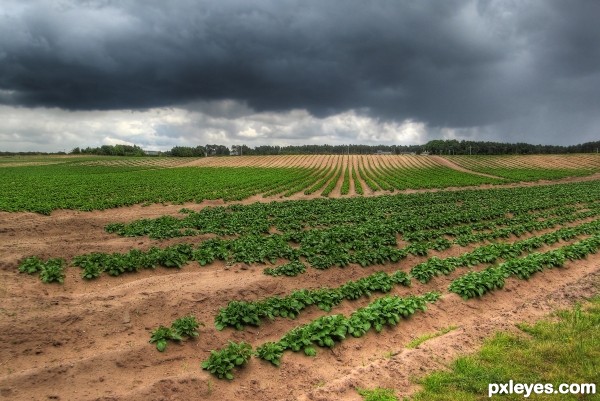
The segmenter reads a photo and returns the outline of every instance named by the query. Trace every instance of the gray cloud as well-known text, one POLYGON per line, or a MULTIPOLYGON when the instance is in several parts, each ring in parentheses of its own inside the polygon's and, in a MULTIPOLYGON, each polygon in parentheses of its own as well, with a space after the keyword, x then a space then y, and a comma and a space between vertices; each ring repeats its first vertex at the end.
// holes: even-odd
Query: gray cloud
MULTIPOLYGON (((211 135, 235 141, 243 130, 231 128, 251 116, 272 116, 278 113, 286 124, 294 124, 289 116, 304 109, 314 117, 312 128, 323 133, 329 118, 349 114, 371 119, 374 126, 388 122, 401 126, 410 120, 426 126, 430 137, 448 134, 493 140, 523 140, 546 143, 568 143, 597 139, 600 77, 600 28, 596 20, 600 12, 600 2, 592 0, 568 2, 558 0, 521 2, 512 0, 380 1, 219 1, 43 1, 21 2, 5 0, 0 15, 0 105, 54 108, 74 111, 176 108, 203 116, 228 120, 231 126, 211 135), (578 133, 572 137, 565 137, 565 131, 578 133)), ((358 120, 349 119, 358 125, 337 130, 330 135, 349 141, 360 137, 358 120)), ((166 123, 158 130, 175 139, 183 130, 181 126, 166 123)), ((270 134, 263 132, 265 141, 283 128, 272 118, 270 134)), ((292 130, 297 135, 320 136, 314 133, 292 130)), ((192 124, 209 124, 201 119, 192 124)))

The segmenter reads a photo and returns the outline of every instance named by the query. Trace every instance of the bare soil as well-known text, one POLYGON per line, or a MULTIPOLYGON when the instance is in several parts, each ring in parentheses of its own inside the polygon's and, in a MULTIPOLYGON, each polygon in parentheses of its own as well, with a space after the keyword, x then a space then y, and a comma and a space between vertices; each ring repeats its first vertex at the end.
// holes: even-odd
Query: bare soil
POLYGON ((477 172, 465 168, 457 164, 452 161, 442 157, 438 156, 428 156, 437 162, 445 166, 455 170, 468 173, 486 177, 491 178, 500 179, 502 178, 493 175, 477 172))
MULTIPOLYGON (((4 346, 0 350, 0 398, 14 400, 265 400, 359 400, 355 387, 393 387, 401 397, 418 389, 413 379, 448 364, 456 356, 475 350, 484 339, 498 330, 513 330, 516 322, 532 322, 559 308, 568 307, 578 300, 597 294, 600 289, 600 255, 593 255, 584 261, 538 274, 528 281, 509 279, 505 288, 477 300, 464 301, 446 290, 450 281, 465 271, 458 271, 446 277, 438 277, 425 286, 415 282, 411 288, 398 288, 393 292, 400 295, 417 294, 436 289, 444 293, 443 298, 427 310, 379 334, 371 333, 361 339, 349 339, 329 350, 322 349, 314 359, 300 354, 286 353, 279 369, 253 357, 245 368, 237 371, 233 382, 218 380, 200 368, 200 362, 209 356, 210 350, 221 348, 229 340, 250 342, 254 346, 280 338, 287 330, 323 315, 322 311, 312 308, 295 320, 280 319, 245 331, 215 330, 213 322, 217 311, 233 299, 251 300, 288 293, 295 289, 333 286, 368 275, 375 271, 407 270, 425 259, 412 256, 399 263, 367 268, 352 266, 321 271, 313 269, 296 278, 265 276, 260 265, 227 265, 221 261, 201 268, 193 262, 180 270, 160 269, 87 282, 80 278, 80 269, 69 267, 64 285, 44 284, 37 278, 16 273, 18 261, 29 255, 71 258, 75 255, 94 251, 121 252, 134 248, 145 249, 191 239, 160 241, 143 238, 120 238, 104 232, 103 228, 107 223, 176 213, 182 206, 151 205, 92 212, 56 211, 50 217, 29 213, 0 213, 0 340, 4 346), (163 354, 148 343, 150 331, 190 313, 205 323, 198 339, 169 345, 163 354), (459 327, 455 330, 410 350, 404 346, 413 339, 452 325, 459 327)), ((349 314, 372 300, 363 299, 341 304, 333 313, 349 314)), ((188 207, 195 209, 223 202, 214 201, 188 207)), ((445 257, 459 251, 455 247, 438 254, 445 257)))

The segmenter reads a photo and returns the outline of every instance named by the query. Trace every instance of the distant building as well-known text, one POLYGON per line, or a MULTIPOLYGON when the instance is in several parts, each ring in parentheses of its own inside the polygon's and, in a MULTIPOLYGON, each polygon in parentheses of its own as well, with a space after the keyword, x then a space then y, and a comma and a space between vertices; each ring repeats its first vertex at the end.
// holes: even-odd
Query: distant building
POLYGON ((393 153, 389 151, 376 150, 378 151, 374 154, 381 155, 390 155, 393 153))
POLYGON ((143 151, 146 156, 158 156, 162 153, 160 151, 146 150, 143 151))
POLYGON ((420 154, 422 155, 426 155, 426 156, 430 154, 430 152, 428 151, 424 151, 420 154))

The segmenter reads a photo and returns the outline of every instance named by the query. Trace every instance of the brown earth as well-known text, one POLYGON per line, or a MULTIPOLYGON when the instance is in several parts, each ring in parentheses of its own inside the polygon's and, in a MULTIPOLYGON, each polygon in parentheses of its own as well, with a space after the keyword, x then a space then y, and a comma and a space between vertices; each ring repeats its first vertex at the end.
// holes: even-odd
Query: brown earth
MULTIPOLYGON (((464 301, 446 290, 450 281, 464 273, 462 268, 448 276, 436 278, 426 286, 415 282, 411 288, 398 288, 393 292, 400 295, 417 294, 432 290, 442 291, 445 295, 424 313, 420 313, 379 334, 371 333, 360 339, 349 339, 329 350, 321 349, 315 358, 286 352, 279 369, 253 357, 246 367, 234 373, 234 382, 220 381, 199 368, 200 362, 209 356, 210 350, 221 348, 229 340, 250 342, 254 346, 280 338, 287 330, 323 315, 322 311, 312 308, 295 320, 279 319, 259 327, 241 331, 215 329, 213 323, 215 314, 232 299, 251 300, 286 294, 295 289, 337 285, 381 270, 390 272, 399 269, 406 271, 425 259, 412 256, 399 263, 365 268, 352 266, 321 271, 313 269, 296 278, 277 278, 261 274, 262 266, 230 265, 220 262, 201 268, 195 263, 178 270, 160 269, 115 277, 104 276, 92 282, 82 281, 78 268, 68 268, 64 285, 44 284, 37 278, 16 273, 18 260, 30 255, 71 258, 75 255, 94 251, 117 252, 189 240, 156 241, 145 238, 121 238, 105 233, 103 228, 107 223, 176 213, 182 206, 151 205, 92 212, 56 211, 50 217, 28 213, 0 213, 0 331, 3 346, 0 350, 0 398, 14 400, 266 400, 359 400, 355 387, 387 387, 396 389, 398 395, 408 395, 416 389, 413 379, 437 368, 441 368, 458 355, 475 350, 484 339, 498 330, 513 330, 516 322, 537 320, 556 309, 570 306, 577 300, 597 294, 600 288, 600 255, 593 255, 584 261, 538 274, 528 281, 509 279, 505 288, 477 300, 464 301), (205 323, 198 339, 177 344, 171 343, 163 354, 148 342, 151 330, 191 313, 205 323), (404 346, 413 339, 453 325, 458 329, 409 350, 404 346)), ((341 304, 333 313, 348 314, 373 300, 363 299, 341 304)), ((472 248, 451 248, 437 255, 446 257, 472 248)), ((214 201, 188 207, 194 209, 223 202, 214 201)))
POLYGON ((501 179, 501 177, 473 171, 465 168, 457 164, 452 161, 442 157, 438 156, 428 156, 433 159, 437 162, 445 166, 458 171, 465 172, 486 177, 490 178, 501 179))
POLYGON ((569 155, 512 155, 492 156, 480 159, 462 155, 456 156, 445 156, 440 158, 450 160, 454 163, 466 168, 470 166, 486 167, 521 168, 552 169, 592 169, 596 171, 600 168, 600 157, 596 154, 573 154, 569 155))

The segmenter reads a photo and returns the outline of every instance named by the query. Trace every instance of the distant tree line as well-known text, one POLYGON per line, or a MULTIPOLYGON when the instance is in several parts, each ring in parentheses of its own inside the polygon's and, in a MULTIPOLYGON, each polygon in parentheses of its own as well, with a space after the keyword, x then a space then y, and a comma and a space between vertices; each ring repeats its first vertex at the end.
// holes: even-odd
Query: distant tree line
MULTIPOLYGON (((152 152, 153 154, 178 157, 194 157, 240 155, 276 155, 327 154, 370 154, 381 152, 396 154, 414 153, 419 154, 426 152, 431 154, 454 155, 493 155, 516 154, 556 154, 579 153, 597 153, 600 149, 600 141, 567 146, 549 145, 534 145, 526 143, 509 143, 474 141, 442 140, 432 140, 423 145, 327 145, 298 145, 282 146, 260 145, 252 148, 244 145, 228 147, 224 145, 210 144, 195 147, 177 146, 168 151, 162 152, 152 152)), ((118 145, 105 145, 95 148, 87 147, 83 149, 78 147, 74 148, 69 154, 124 156, 143 156, 149 154, 137 145, 118 145)), ((42 152, 0 152, 0 156, 65 154, 65 152, 50 153, 42 152)))
POLYGON ((102 155, 117 156, 144 156, 145 154, 144 150, 140 147, 136 145, 126 145, 119 144, 115 145, 105 145, 98 147, 94 148, 88 147, 81 149, 78 147, 74 148, 70 153, 71 154, 102 155))
POLYGON ((437 154, 486 155, 525 154, 555 154, 578 153, 588 153, 597 152, 600 148, 600 141, 591 142, 575 145, 568 146, 546 145, 534 145, 526 143, 508 143, 490 142, 472 141, 442 140, 433 140, 422 146, 423 150, 433 154, 437 154))
POLYGON ((433 140, 423 145, 312 145, 288 146, 274 146, 264 145, 251 148, 245 145, 234 147, 238 154, 246 155, 305 154, 372 154, 380 151, 395 154, 415 153, 420 154, 426 151, 432 154, 459 154, 466 155, 470 154, 489 155, 516 154, 554 154, 599 152, 600 146, 600 141, 568 146, 546 145, 535 145, 524 143, 508 143, 473 141, 441 140, 433 140))

